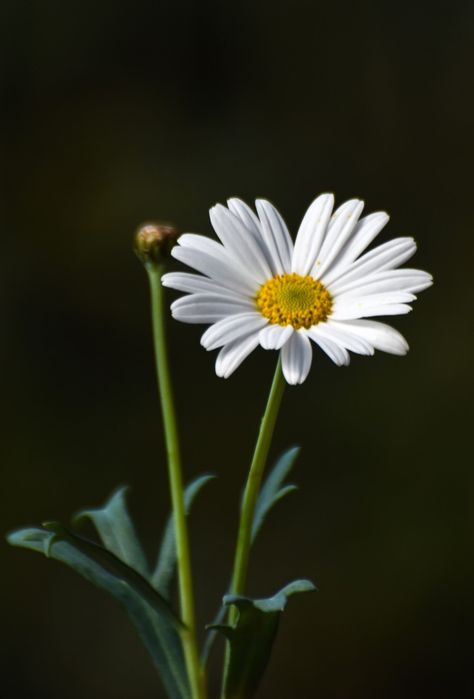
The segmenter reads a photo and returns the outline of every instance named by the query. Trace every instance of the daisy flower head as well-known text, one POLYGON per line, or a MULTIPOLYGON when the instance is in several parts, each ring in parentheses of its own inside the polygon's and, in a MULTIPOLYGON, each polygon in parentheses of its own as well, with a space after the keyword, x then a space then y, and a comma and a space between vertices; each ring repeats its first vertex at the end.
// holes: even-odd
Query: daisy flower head
POLYGON ((315 199, 303 218, 294 243, 280 214, 269 201, 256 200, 256 213, 238 198, 229 199, 226 207, 219 203, 210 210, 210 220, 220 242, 195 234, 183 234, 171 252, 174 257, 200 273, 175 272, 163 275, 162 284, 188 294, 173 302, 171 309, 173 317, 183 322, 211 324, 200 340, 207 350, 220 349, 216 362, 216 375, 227 378, 257 346, 281 352, 283 374, 288 384, 300 384, 307 378, 312 360, 312 343, 316 344, 337 365, 348 365, 349 351, 371 356, 375 349, 398 355, 405 355, 409 347, 402 335, 389 325, 368 318, 409 313, 416 293, 432 285, 432 276, 423 271, 400 267, 416 250, 415 241, 409 237, 397 238, 365 251, 390 218, 385 212, 376 212, 361 218, 364 203, 356 199, 349 200, 334 210, 333 194, 322 194, 315 199))

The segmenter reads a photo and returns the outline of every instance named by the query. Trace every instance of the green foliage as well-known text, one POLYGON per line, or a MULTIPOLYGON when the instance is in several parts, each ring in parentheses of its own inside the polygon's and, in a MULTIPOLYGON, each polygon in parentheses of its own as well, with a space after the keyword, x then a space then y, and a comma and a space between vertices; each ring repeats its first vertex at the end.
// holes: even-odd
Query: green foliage
MULTIPOLYGON (((166 598, 170 598, 172 584, 176 567, 176 545, 174 527, 174 516, 171 514, 166 525, 164 532, 156 566, 151 578, 153 586, 166 598)), ((205 484, 214 478, 214 475, 203 475, 192 481, 184 490, 184 498, 186 514, 189 514, 191 506, 196 496, 205 484)))
MULTIPOLYGON (((171 607, 170 602, 177 558, 173 514, 169 517, 165 527, 156 565, 151 569, 127 508, 125 487, 121 487, 112 494, 103 507, 83 510, 74 517, 74 524, 88 520, 94 525, 102 545, 79 536, 58 523, 45 523, 42 528, 21 529, 7 536, 10 544, 40 552, 66 564, 85 578, 110 594, 125 608, 146 646, 161 677, 168 696, 172 699, 191 699, 181 639, 182 623, 171 607)), ((215 631, 219 630, 227 637, 231 649, 230 660, 226 675, 226 698, 231 699, 247 699, 254 695, 269 658, 281 613, 289 596, 295 593, 315 589, 310 581, 300 580, 289 585, 271 598, 258 600, 237 596, 227 595, 211 630, 203 655, 206 660, 215 631), (240 612, 235 628, 221 624, 228 605, 235 605, 240 612)), ((279 458, 266 480, 258 497, 253 524, 252 541, 254 541, 268 513, 279 500, 294 489, 295 485, 285 485, 284 482, 300 449, 292 447, 279 458)), ((213 476, 205 475, 197 478, 186 487, 184 494, 187 515, 195 498, 202 488, 213 476)))
MULTIPOLYGON (((13 545, 37 551, 66 564, 85 578, 110 594, 124 607, 138 631, 154 662, 170 699, 191 699, 180 634, 183 624, 172 609, 169 600, 176 564, 176 549, 172 515, 167 522, 155 572, 151 571, 127 508, 125 497, 127 489, 123 486, 113 493, 103 507, 84 510, 74 517, 75 524, 87 519, 94 524, 103 546, 75 534, 58 523, 46 523, 43 528, 30 528, 17 530, 8 536, 8 542, 13 545)), ((190 483, 185 491, 185 504, 187 513, 200 488, 213 476, 202 476, 190 483)))
POLYGON ((80 511, 73 519, 73 523, 79 523, 88 518, 94 525, 105 548, 114 554, 125 563, 145 577, 149 578, 149 567, 144 552, 136 534, 134 525, 126 507, 125 496, 128 489, 125 485, 116 490, 102 508, 89 509, 80 511))
POLYGON ((276 635, 281 614, 285 607, 288 597, 296 593, 311 591, 317 589, 309 580, 298 580, 289 584, 272 597, 264 599, 255 600, 244 596, 226 595, 223 601, 225 606, 234 605, 238 608, 239 614, 237 622, 234 627, 227 625, 216 625, 212 627, 224 634, 230 645, 230 657, 225 679, 224 694, 226 699, 249 699, 254 696, 267 665, 276 635))
POLYGON ((66 564, 85 578, 110 594, 124 607, 149 651, 161 677, 170 699, 186 699, 190 697, 180 638, 178 629, 183 626, 164 598, 152 588, 148 581, 109 551, 68 531, 60 525, 52 524, 45 529, 35 528, 18 530, 8 536, 8 543, 43 553, 66 564))
MULTIPOLYGON (((257 501, 254 516, 252 530, 252 543, 254 542, 260 530, 267 515, 277 502, 290 493, 297 489, 297 486, 292 484, 283 485, 286 478, 291 470, 300 451, 300 447, 292 447, 283 453, 279 458, 271 470, 260 491, 257 501)), ((213 645, 216 635, 214 629, 219 628, 226 614, 226 610, 225 606, 221 606, 212 623, 207 627, 210 631, 205 641, 202 653, 202 663, 206 663, 213 645)))
POLYGON ((252 541, 254 541, 267 515, 277 502, 291 492, 297 489, 297 486, 292 484, 283 485, 285 479, 291 470, 300 451, 300 447, 293 447, 284 452, 279 458, 265 481, 260 491, 257 501, 254 515, 252 533, 252 541))

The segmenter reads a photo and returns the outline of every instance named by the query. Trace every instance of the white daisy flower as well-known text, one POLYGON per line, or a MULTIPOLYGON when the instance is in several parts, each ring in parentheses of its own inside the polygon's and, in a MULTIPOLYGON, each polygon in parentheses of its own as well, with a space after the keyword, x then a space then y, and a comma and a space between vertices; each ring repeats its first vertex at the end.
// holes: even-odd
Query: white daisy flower
POLYGON ((184 322, 212 324, 202 335, 201 343, 208 350, 221 348, 216 361, 216 375, 227 378, 259 344, 265 349, 280 350, 283 373, 288 384, 300 384, 306 379, 312 362, 312 340, 338 365, 348 365, 350 351, 371 356, 375 349, 398 355, 405 355, 409 347, 403 336, 389 325, 365 318, 409 313, 416 293, 432 285, 432 275, 415 269, 399 268, 416 250, 415 241, 409 237, 396 238, 362 254, 390 219, 385 212, 376 212, 360 219, 364 203, 356 199, 347 201, 333 212, 334 198, 332 194, 322 194, 311 204, 302 221, 294 243, 280 214, 269 201, 256 200, 257 215, 244 202, 235 198, 228 200, 228 207, 218 204, 210 210, 210 219, 221 243, 200 235, 183 234, 172 251, 172 256, 206 276, 180 272, 164 274, 163 285, 188 293, 171 304, 172 317, 184 322))

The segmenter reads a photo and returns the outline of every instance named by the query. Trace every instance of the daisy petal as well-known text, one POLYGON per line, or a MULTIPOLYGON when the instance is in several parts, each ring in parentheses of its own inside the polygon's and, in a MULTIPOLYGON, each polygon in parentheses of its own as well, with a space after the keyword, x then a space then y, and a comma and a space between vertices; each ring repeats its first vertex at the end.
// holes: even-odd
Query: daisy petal
POLYGON ((163 286, 189 293, 206 293, 208 292, 218 294, 225 298, 241 300, 247 302, 248 298, 221 285, 211 279, 202 276, 184 272, 172 272, 162 275, 161 280, 163 286))
POLYGON ((336 299, 331 317, 334 320, 349 320, 382 315, 395 315, 408 313, 413 309, 406 303, 415 299, 414 295, 403 293, 395 294, 382 294, 365 297, 352 298, 345 300, 336 299))
POLYGON ((268 322, 260 313, 254 312, 240 313, 226 317, 217 322, 207 329, 201 338, 201 344, 208 350, 212 350, 239 339, 250 334, 259 331, 268 322))
POLYGON ((336 274, 340 273, 346 269, 369 245, 388 222, 389 216, 384 212, 375 212, 359 220, 353 231, 351 236, 339 252, 330 269, 326 272, 326 276, 335 278, 336 274))
POLYGON ((256 215, 251 208, 243 201, 237 198, 231 198, 227 200, 228 207, 231 212, 239 218, 249 231, 251 231, 255 238, 261 238, 261 225, 256 215))
POLYGON ((262 252, 261 247, 257 244, 253 235, 237 216, 222 205, 217 205, 210 210, 210 219, 216 233, 226 249, 241 263, 243 267, 249 271, 257 282, 261 284, 272 275, 270 268, 262 252))
POLYGON ((308 209, 301 223, 296 237, 292 262, 291 271, 304 276, 308 274, 314 264, 324 239, 331 214, 334 204, 334 196, 331 194, 322 194, 314 200, 308 209))
POLYGON ((350 356, 346 349, 339 344, 325 337, 323 337, 317 325, 307 330, 307 334, 327 355, 335 364, 339 366, 348 365, 350 362, 350 356))
POLYGON ((398 238, 381 245, 366 253, 347 268, 341 268, 329 271, 320 278, 326 286, 331 289, 334 282, 339 280, 350 281, 363 277, 374 271, 382 271, 386 269, 393 269, 399 266, 413 255, 416 250, 416 242, 411 238, 398 238))
POLYGON ((291 385, 295 385, 303 383, 309 372, 312 360, 312 351, 311 344, 305 332, 297 331, 290 338, 283 347, 281 351, 282 369, 286 381, 291 385))
POLYGON ((176 259, 193 268, 220 283, 225 287, 240 294, 245 295, 254 296, 258 287, 258 283, 251 278, 246 271, 242 269, 238 262, 232 260, 222 245, 215 243, 213 244, 217 247, 207 251, 190 247, 184 247, 180 244, 175 246, 172 250, 172 256, 176 259))
POLYGON ((362 320, 340 321, 332 321, 332 324, 344 329, 368 341, 375 349, 396 355, 405 355, 409 348, 408 344, 405 339, 399 332, 389 325, 376 321, 361 319, 362 320))
POLYGON ((210 217, 220 242, 192 234, 183 234, 172 251, 173 256, 203 274, 170 273, 163 276, 162 284, 189 294, 172 303, 171 309, 174 317, 185 322, 210 324, 200 341, 208 350, 221 348, 216 361, 216 374, 228 377, 258 345, 281 352, 282 369, 287 383, 301 384, 308 375, 312 360, 312 340, 338 365, 348 365, 351 351, 370 356, 377 349, 399 355, 405 354, 409 348, 405 340, 394 328, 370 318, 409 313, 416 294, 431 285, 432 279, 428 273, 414 269, 398 269, 417 250, 413 238, 398 238, 364 252, 388 221, 386 212, 377 212, 360 219, 364 202, 356 199, 345 202, 331 215, 334 203, 333 194, 322 194, 312 203, 302 220, 294 246, 283 219, 273 205, 265 200, 256 200, 256 213, 238 198, 229 199, 226 207, 219 204, 211 209, 210 217), (311 328, 300 327, 309 320, 315 323, 311 328), (280 326, 275 320, 289 324, 280 326))
POLYGON ((317 326, 319 335, 324 338, 332 341, 346 349, 361 355, 374 355, 374 347, 369 343, 367 339, 350 332, 350 328, 345 328, 343 324, 337 324, 330 320, 317 326))
POLYGON ((284 326, 277 324, 269 324, 260 331, 259 338, 260 345, 267 350, 280 350, 294 332, 294 328, 290 325, 284 326))
POLYGON ((199 294, 192 294, 178 299, 171 304, 171 311, 174 318, 183 322, 194 323, 213 323, 227 316, 239 313, 244 313, 254 309, 253 303, 237 300, 223 299, 219 294, 201 293, 199 294))
POLYGON ((342 280, 331 285, 332 293, 344 298, 357 295, 361 296, 393 291, 403 291, 411 293, 416 293, 428 287, 432 284, 432 277, 427 273, 420 270, 404 268, 404 269, 387 270, 369 275, 363 277, 349 283, 342 280))
POLYGON ((272 257, 262 235, 262 229, 260 221, 252 209, 244 202, 237 198, 232 198, 227 201, 229 210, 242 221, 242 222, 252 234, 256 243, 259 247, 263 256, 265 259, 269 269, 273 270, 272 257))
POLYGON ((255 333, 226 345, 222 348, 217 357, 215 367, 217 376, 224 378, 228 378, 238 367, 244 360, 259 344, 258 333, 255 333))
POLYGON ((293 253, 293 244, 286 225, 281 216, 274 206, 269 202, 259 198, 256 202, 256 206, 261 225, 262 236, 269 251, 272 257, 273 265, 272 274, 282 274, 286 272, 290 269, 292 253, 293 253))
POLYGON ((323 275, 325 271, 329 269, 339 253, 353 232, 364 206, 364 202, 356 199, 346 202, 335 211, 331 220, 326 237, 311 271, 312 276, 318 277, 323 275))

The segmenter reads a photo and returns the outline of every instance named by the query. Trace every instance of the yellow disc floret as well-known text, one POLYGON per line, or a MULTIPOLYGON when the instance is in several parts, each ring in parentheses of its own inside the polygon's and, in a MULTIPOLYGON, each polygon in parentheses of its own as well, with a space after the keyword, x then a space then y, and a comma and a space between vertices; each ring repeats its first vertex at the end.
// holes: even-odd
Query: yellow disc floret
POLYGON ((304 276, 294 273, 286 273, 281 275, 277 275, 262 284, 255 298, 256 304, 262 315, 269 319, 270 323, 284 326, 291 325, 296 329, 309 328, 318 323, 326 321, 332 310, 332 299, 330 293, 321 282, 310 276, 304 276))

